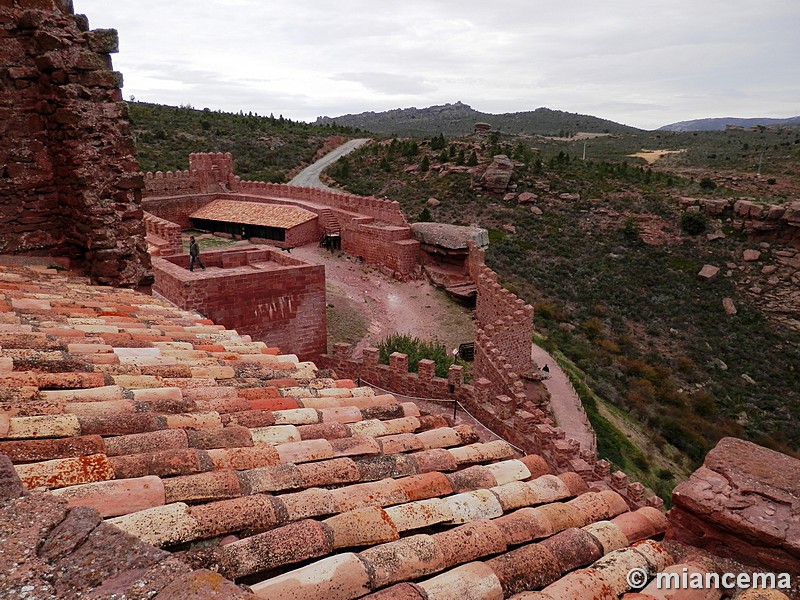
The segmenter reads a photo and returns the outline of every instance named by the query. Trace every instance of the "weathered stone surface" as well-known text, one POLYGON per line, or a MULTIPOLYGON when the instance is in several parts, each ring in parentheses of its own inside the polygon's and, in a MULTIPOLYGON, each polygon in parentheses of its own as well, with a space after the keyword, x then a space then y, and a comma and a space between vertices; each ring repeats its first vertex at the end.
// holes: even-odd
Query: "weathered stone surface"
POLYGON ((142 183, 136 162, 132 137, 121 100, 121 76, 111 70, 108 53, 117 51, 117 36, 114 30, 85 31, 85 19, 76 18, 68 2, 48 0, 0 2, 6 31, 0 49, 0 65, 6 67, 11 84, 0 87, 0 106, 10 107, 0 120, 4 124, 0 143, 0 197, 11 199, 0 208, 4 234, 0 242, 0 254, 47 254, 67 257, 86 270, 93 282, 129 287, 146 287, 152 284, 151 264, 145 240, 144 221, 123 217, 140 209, 142 183))
POLYGON ((168 558, 169 554, 142 542, 134 537, 123 532, 107 523, 102 523, 93 529, 84 542, 73 552, 54 562, 54 568, 60 575, 55 586, 57 597, 76 597, 78 593, 98 586, 106 579, 126 571, 148 568, 168 558))
POLYGON ((481 177, 481 184, 484 189, 496 193, 504 193, 507 189, 513 175, 513 170, 514 166, 513 161, 504 155, 497 155, 481 177))
POLYGON ((15 470, 9 457, 4 455, 0 454, 0 501, 13 499, 22 496, 25 492, 25 488, 15 470))
POLYGON ((412 224, 411 228, 416 238, 424 244, 451 250, 466 250, 470 241, 474 243, 479 247, 486 247, 489 243, 487 230, 472 226, 468 227, 441 223, 421 222, 412 224))
POLYGON ((702 467, 685 482, 678 485, 673 493, 673 510, 669 513, 670 526, 668 537, 701 547, 722 556, 734 558, 748 564, 770 567, 779 571, 800 572, 800 461, 745 441, 732 438, 724 438, 707 456, 702 467))

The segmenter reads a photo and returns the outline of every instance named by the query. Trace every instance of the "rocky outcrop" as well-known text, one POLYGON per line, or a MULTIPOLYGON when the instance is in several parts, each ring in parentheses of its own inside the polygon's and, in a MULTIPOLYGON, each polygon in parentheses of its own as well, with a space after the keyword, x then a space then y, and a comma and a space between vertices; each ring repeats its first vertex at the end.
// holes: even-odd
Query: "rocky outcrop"
POLYGON ((730 219, 734 229, 742 231, 754 237, 773 239, 788 242, 800 248, 800 201, 794 201, 781 204, 762 204, 750 199, 710 199, 682 198, 680 202, 684 208, 697 207, 708 216, 725 219, 730 219))
POLYGON ((85 16, 72 14, 72 3, 67 0, 8 0, 0 3, 0 222, 3 226, 0 253, 60 257, 73 267, 83 269, 95 283, 144 288, 153 283, 140 203, 144 183, 135 160, 133 141, 121 93, 122 75, 112 70, 109 54, 117 51, 118 43, 116 30, 89 30, 85 16))
POLYGON ((466 227, 442 223, 424 222, 411 224, 415 238, 425 245, 450 250, 467 250, 470 240, 478 247, 483 248, 489 245, 488 233, 485 229, 474 227, 466 227))
POLYGON ((719 556, 735 559, 744 563, 790 573, 800 572, 800 461, 749 442, 732 438, 724 438, 707 456, 702 467, 693 474, 689 480, 677 486, 673 493, 673 509, 669 512, 670 527, 668 537, 709 551, 719 556))
POLYGON ((505 155, 496 155, 480 179, 480 187, 486 191, 496 193, 505 193, 508 188, 513 175, 514 162, 505 155))

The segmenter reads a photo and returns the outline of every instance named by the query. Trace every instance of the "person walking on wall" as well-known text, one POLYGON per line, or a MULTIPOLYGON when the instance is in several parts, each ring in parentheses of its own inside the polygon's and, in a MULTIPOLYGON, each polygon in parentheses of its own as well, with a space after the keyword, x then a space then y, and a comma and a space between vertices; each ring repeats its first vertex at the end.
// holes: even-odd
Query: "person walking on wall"
POLYGON ((190 236, 189 255, 190 255, 189 268, 190 271, 193 271, 195 262, 205 271, 205 267, 200 259, 200 250, 199 245, 196 240, 194 236, 190 236))

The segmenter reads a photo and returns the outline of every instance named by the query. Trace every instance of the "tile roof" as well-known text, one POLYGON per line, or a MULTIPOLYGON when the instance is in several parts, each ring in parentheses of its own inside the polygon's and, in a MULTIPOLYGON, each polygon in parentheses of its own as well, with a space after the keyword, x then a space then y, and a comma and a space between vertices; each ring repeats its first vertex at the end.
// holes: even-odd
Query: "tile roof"
POLYGON ((159 300, 127 290, 89 287, 83 280, 55 271, 0 266, 0 570, 9 575, 0 581, 0 596, 50 598, 252 598, 289 599, 414 598, 430 600, 516 598, 548 600, 616 598, 630 590, 624 575, 635 566, 652 575, 675 562, 658 539, 668 526, 664 514, 650 507, 631 512, 622 497, 611 489, 590 489, 577 473, 551 474, 541 456, 520 456, 504 441, 482 442, 469 426, 451 426, 442 416, 423 414, 415 404, 337 379, 309 364, 159 300))
POLYGON ((298 207, 263 203, 218 199, 194 212, 190 217, 194 219, 201 219, 252 225, 272 227, 284 229, 290 229, 296 226, 317 218, 315 213, 298 207))

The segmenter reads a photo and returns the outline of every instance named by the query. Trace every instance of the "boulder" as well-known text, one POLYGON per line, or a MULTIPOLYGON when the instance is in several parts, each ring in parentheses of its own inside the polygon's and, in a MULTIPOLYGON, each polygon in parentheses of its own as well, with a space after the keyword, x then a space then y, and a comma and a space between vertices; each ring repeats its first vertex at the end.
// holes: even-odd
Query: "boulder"
POLYGON ((737 309, 732 299, 730 298, 724 298, 722 302, 723 307, 726 313, 731 316, 737 314, 737 309))
POLYGON ((761 252, 757 250, 751 249, 746 249, 743 253, 743 260, 747 262, 751 262, 756 261, 760 258, 761 252))
POLYGON ((533 202, 534 202, 539 198, 536 194, 529 192, 524 192, 519 195, 517 200, 519 204, 523 204, 533 202))
POLYGON ((698 274, 699 278, 707 281, 712 280, 717 277, 720 271, 718 267, 712 265, 706 264, 702 268, 698 274))
POLYGON ((487 247, 489 242, 487 230, 478 227, 470 226, 470 227, 431 222, 414 223, 410 226, 416 239, 422 243, 431 246, 436 246, 451 250, 465 250, 468 246, 468 242, 472 241, 479 247, 487 247))
POLYGON ((505 193, 513 175, 514 162, 505 155, 496 155, 491 163, 487 168, 480 180, 481 185, 485 190, 496 193, 505 193))

